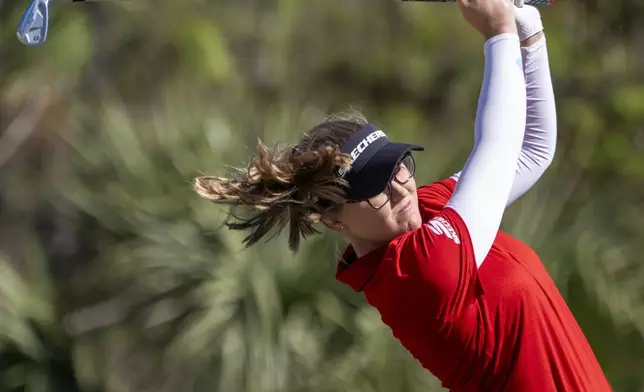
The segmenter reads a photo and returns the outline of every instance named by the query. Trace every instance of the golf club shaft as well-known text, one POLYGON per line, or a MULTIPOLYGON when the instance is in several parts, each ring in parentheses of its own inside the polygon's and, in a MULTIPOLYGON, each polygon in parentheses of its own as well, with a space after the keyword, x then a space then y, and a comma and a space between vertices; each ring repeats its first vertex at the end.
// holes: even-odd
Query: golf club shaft
POLYGON ((72 3, 83 3, 96 2, 111 1, 115 1, 113 0, 50 0, 52 1, 50 2, 67 4, 72 3))
MULTIPOLYGON (((528 5, 537 6, 541 6, 550 5, 554 4, 555 0, 524 0, 523 4, 528 5)), ((438 3, 454 3, 458 0, 403 0, 401 1, 413 2, 417 2, 438 3)))

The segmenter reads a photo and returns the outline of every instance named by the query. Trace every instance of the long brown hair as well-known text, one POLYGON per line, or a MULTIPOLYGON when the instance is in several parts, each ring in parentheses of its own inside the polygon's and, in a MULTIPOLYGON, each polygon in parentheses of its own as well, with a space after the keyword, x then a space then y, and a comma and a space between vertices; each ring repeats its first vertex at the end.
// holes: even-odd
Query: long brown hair
POLYGON ((248 246, 253 245, 270 232, 279 233, 288 225, 288 246, 294 252, 298 251, 302 238, 319 233, 315 226, 324 217, 337 211, 346 202, 345 195, 346 183, 336 174, 340 168, 349 169, 350 156, 340 152, 340 146, 354 133, 368 122, 363 115, 355 110, 330 116, 303 136, 297 145, 285 148, 274 147, 269 148, 259 140, 256 155, 252 157, 247 168, 237 169, 235 175, 230 178, 203 176, 195 179, 194 188, 201 197, 219 203, 231 203, 232 207, 226 225, 229 229, 249 231, 244 243, 248 246), (243 210, 240 215, 239 206, 243 210))

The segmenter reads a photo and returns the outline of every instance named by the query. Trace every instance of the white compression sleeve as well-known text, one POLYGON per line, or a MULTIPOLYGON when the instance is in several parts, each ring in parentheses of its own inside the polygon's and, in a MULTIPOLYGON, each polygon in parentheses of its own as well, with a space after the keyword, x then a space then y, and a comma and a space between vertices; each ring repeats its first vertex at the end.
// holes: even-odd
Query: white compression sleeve
POLYGON ((522 48, 527 94, 527 110, 526 127, 522 149, 518 161, 516 174, 512 190, 508 201, 508 205, 514 202, 530 189, 539 179, 547 169, 554 158, 557 135, 557 122, 555 100, 550 71, 545 37, 531 46, 522 48))
MULTIPOLYGON (((517 166, 513 186, 508 199, 507 205, 511 204, 522 196, 539 180, 554 158, 556 148, 557 130, 557 122, 555 100, 549 65, 545 36, 533 45, 521 48, 527 93, 527 111, 526 126, 523 143, 517 166)), ((478 132, 475 136, 475 149, 479 138, 478 132)), ((460 172, 452 177, 458 180, 460 176, 460 172)))
POLYGON ((517 163, 521 149, 526 121, 526 86, 523 73, 519 37, 515 34, 502 34, 492 38, 485 43, 485 73, 479 101, 475 124, 475 131, 478 135, 478 141, 466 163, 454 192, 447 205, 457 211, 467 226, 473 245, 476 264, 480 266, 490 249, 499 229, 505 208, 514 180, 517 163))

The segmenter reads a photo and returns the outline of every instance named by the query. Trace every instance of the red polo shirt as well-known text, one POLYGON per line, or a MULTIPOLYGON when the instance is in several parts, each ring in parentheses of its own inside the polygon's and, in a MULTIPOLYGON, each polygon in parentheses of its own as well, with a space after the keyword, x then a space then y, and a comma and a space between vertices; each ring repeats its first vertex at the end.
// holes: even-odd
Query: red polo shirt
POLYGON ((470 238, 465 224, 455 210, 444 208, 457 183, 451 179, 418 188, 419 205, 425 224, 420 228, 392 240, 388 245, 357 259, 349 247, 344 257, 348 264, 338 263, 337 279, 364 293, 368 302, 380 312, 383 322, 390 327, 394 335, 422 365, 440 379, 445 387, 453 391, 582 392, 612 391, 590 346, 564 300, 536 254, 525 244, 500 231, 482 266, 477 270, 470 238))

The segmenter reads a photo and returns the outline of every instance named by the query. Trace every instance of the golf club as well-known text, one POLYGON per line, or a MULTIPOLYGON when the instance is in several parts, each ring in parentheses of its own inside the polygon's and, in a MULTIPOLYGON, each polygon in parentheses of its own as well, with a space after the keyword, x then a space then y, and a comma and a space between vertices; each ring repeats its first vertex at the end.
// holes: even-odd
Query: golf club
MULTIPOLYGON (((17 36, 20 42, 29 46, 38 46, 43 44, 47 39, 49 20, 49 6, 54 0, 31 0, 21 18, 17 28, 17 36)), ((61 3, 79 3, 97 1, 106 1, 104 0, 55 0, 61 3)))
POLYGON ((48 30, 49 12, 49 0, 32 0, 25 11, 18 25, 17 32, 18 39, 24 44, 30 46, 41 45, 46 39, 48 30))
MULTIPOLYGON (((21 18, 17 28, 17 36, 20 42, 28 46, 37 46, 41 45, 46 41, 48 33, 49 17, 49 6, 54 0, 30 0, 29 4, 21 18)), ((515 5, 520 8, 524 5, 540 6, 553 4, 555 0, 513 0, 515 5)), ((79 3, 105 1, 110 0, 55 0, 59 3, 79 3)), ((456 2, 456 0, 403 0, 401 1, 440 3, 456 2)))

